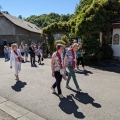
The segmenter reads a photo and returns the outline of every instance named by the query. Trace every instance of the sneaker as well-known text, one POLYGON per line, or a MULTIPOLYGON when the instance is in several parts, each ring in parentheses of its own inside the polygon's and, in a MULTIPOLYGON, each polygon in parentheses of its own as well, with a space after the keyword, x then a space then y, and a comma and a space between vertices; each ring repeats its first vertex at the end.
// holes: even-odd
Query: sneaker
POLYGON ((83 66, 83 70, 85 71, 86 70, 83 66))
POLYGON ((70 89, 71 88, 68 84, 66 87, 66 88, 70 89))
POLYGON ((80 92, 81 90, 82 89, 78 88, 77 91, 80 92))
POLYGON ((64 97, 62 94, 58 96, 61 98, 65 98, 64 97))
POLYGON ((52 86, 51 88, 53 91, 54 93, 55 91, 55 90, 52 86))

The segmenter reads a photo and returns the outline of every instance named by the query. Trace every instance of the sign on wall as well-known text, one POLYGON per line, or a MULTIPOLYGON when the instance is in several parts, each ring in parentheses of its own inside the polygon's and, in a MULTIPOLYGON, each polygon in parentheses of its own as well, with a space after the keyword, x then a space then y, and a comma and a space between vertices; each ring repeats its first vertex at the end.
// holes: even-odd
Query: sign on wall
POLYGON ((113 44, 119 44, 119 34, 115 34, 113 38, 113 44))

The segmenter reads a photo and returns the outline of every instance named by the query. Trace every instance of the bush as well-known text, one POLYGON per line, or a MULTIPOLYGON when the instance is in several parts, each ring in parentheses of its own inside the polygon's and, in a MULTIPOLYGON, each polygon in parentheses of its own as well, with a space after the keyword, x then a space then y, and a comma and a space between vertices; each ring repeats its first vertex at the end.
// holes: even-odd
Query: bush
POLYGON ((47 44, 48 42, 48 49, 51 55, 54 51, 55 49, 54 41, 54 39, 53 35, 49 34, 48 37, 47 44))
POLYGON ((83 48, 85 51, 84 60, 86 64, 90 62, 90 61, 94 59, 94 62, 96 58, 94 58, 94 53, 95 55, 96 51, 98 51, 100 44, 98 40, 97 40, 95 35, 90 35, 92 36, 82 36, 82 40, 83 48))
POLYGON ((112 48, 108 45, 104 45, 106 46, 99 47, 99 50, 95 53, 95 57, 99 60, 97 61, 104 60, 109 60, 113 58, 113 52, 112 48))
POLYGON ((59 44, 63 44, 66 43, 62 40, 56 40, 56 43, 59 44))
POLYGON ((61 40, 65 42, 67 45, 68 47, 70 43, 70 42, 68 37, 65 35, 63 36, 62 36, 61 40))

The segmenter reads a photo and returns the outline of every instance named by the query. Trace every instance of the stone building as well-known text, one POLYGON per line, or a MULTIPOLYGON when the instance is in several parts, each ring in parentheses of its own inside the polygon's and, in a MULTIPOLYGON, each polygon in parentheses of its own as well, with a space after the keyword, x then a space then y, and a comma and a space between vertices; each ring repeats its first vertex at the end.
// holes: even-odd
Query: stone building
POLYGON ((0 55, 4 54, 3 53, 3 49, 4 45, 9 44, 13 44, 11 43, 15 42, 19 45, 22 41, 25 45, 26 42, 29 46, 31 42, 33 42, 37 44, 37 43, 42 41, 44 38, 39 35, 42 33, 42 30, 35 25, 26 21, 23 20, 10 15, 8 12, 0 12, 0 55))

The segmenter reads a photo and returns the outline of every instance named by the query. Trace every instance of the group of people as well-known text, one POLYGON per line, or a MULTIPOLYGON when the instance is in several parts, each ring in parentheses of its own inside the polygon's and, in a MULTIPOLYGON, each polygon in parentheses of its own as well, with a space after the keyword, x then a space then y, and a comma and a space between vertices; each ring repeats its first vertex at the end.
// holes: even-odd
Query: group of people
POLYGON ((80 60, 84 71, 85 69, 84 67, 83 54, 85 54, 85 52, 82 47, 82 43, 80 43, 74 42, 73 45, 72 44, 68 50, 66 48, 66 44, 62 45, 64 44, 57 44, 56 47, 56 51, 53 53, 51 61, 52 75, 54 78, 55 76, 56 82, 52 85, 51 89, 52 89, 54 93, 55 91, 56 86, 57 88, 59 97, 61 98, 65 97, 62 94, 61 88, 60 86, 62 79, 62 78, 66 80, 67 80, 66 83, 66 88, 70 89, 69 83, 72 76, 75 85, 78 92, 82 91, 81 90, 79 86, 76 78, 75 71, 76 68, 79 69, 80 60), (68 78, 66 78, 66 67, 68 70, 68 78))
MULTIPOLYGON (((31 46, 27 47, 29 46, 26 44, 24 45, 22 42, 21 44, 18 48, 18 45, 15 43, 11 45, 9 54, 10 58, 9 56, 10 62, 10 68, 12 69, 14 65, 15 73, 16 80, 19 80, 18 74, 21 70, 21 63, 23 62, 27 62, 28 60, 28 54, 30 54, 31 67, 35 67, 37 65, 35 64, 36 60, 35 58, 37 55, 38 59, 38 64, 41 64, 41 60, 43 59, 42 50, 40 44, 38 44, 38 49, 36 46, 32 41, 31 46)), ((8 56, 7 48, 5 49, 4 47, 4 54, 6 55, 5 58, 6 60, 6 56, 8 56)))
MULTIPOLYGON (((85 70, 84 66, 83 55, 85 52, 82 47, 82 43, 80 43, 74 42, 67 50, 66 45, 67 44, 57 44, 56 47, 56 51, 53 53, 51 61, 52 75, 56 80, 54 84, 53 84, 51 88, 55 93, 55 88, 57 87, 59 97, 62 98, 64 98, 63 97, 60 85, 63 77, 64 80, 68 80, 66 82, 66 88, 70 89, 69 83, 72 76, 75 85, 78 92, 82 91, 81 90, 79 86, 76 78, 75 71, 76 68, 79 69, 80 60, 83 68, 83 70, 85 70), (68 79, 66 76, 66 67, 68 70, 68 79)), ((26 43, 25 46, 22 42, 18 49, 18 45, 16 43, 12 44, 12 46, 11 47, 7 46, 4 47, 5 60, 10 59, 10 68, 12 69, 14 65, 15 73, 16 80, 19 80, 18 74, 21 70, 21 63, 25 58, 25 62, 27 62, 28 58, 28 54, 30 54, 31 67, 34 67, 35 65, 35 56, 39 57, 38 58, 38 64, 41 64, 42 52, 40 44, 39 43, 37 47, 36 46, 32 41, 30 48, 26 43)))

